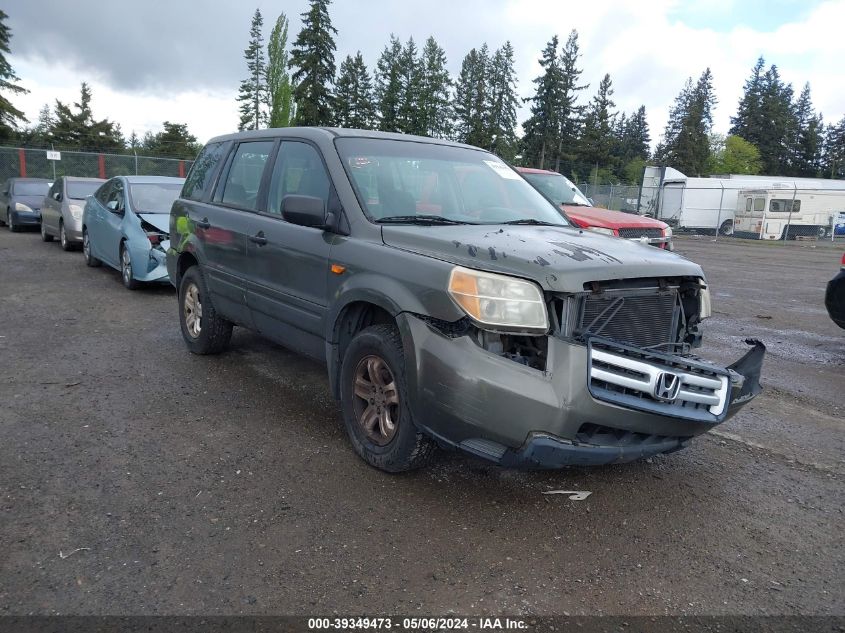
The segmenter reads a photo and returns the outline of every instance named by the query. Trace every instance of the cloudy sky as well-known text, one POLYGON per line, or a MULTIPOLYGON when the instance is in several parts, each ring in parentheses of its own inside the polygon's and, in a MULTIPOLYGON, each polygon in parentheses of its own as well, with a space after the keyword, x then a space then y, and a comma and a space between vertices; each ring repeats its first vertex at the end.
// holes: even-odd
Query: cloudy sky
MULTIPOLYGON (((726 132, 745 80, 759 55, 780 68, 783 77, 799 90, 809 80, 815 105, 829 123, 845 116, 845 35, 845 0, 593 0, 586 2, 563 0, 335 0, 330 9, 337 34, 338 60, 360 49, 372 69, 391 32, 404 40, 412 36, 419 43, 432 34, 446 50, 451 71, 455 76, 467 51, 486 42, 494 49, 509 39, 515 47, 520 96, 530 96, 541 49, 554 33, 564 38, 573 27, 579 32, 587 100, 605 72, 611 74, 618 109, 629 111, 645 104, 654 140, 663 132, 669 107, 687 78, 712 67, 718 100, 715 131, 726 132)), ((126 134, 159 129, 162 121, 186 122, 201 141, 237 128, 236 91, 246 71, 243 55, 253 10, 258 6, 265 18, 265 38, 280 11, 291 19, 291 40, 300 27, 300 14, 307 8, 307 0, 22 0, 4 2, 13 34, 11 64, 30 93, 13 101, 34 122, 43 103, 76 101, 82 80, 92 85, 94 115, 118 121, 126 134)))

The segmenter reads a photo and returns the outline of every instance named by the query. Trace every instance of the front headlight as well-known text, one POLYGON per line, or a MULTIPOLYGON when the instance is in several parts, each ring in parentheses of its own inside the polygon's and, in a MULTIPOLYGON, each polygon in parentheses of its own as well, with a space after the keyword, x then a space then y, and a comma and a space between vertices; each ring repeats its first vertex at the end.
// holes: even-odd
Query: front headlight
POLYGON ((493 330, 529 332, 541 334, 548 330, 548 316, 541 289, 533 282, 508 276, 478 271, 456 266, 451 272, 448 290, 450 295, 460 308, 478 325, 484 329, 493 330))
POLYGON ((701 287, 699 293, 699 318, 702 320, 711 316, 712 312, 710 291, 708 286, 701 281, 701 287))
POLYGON ((81 220, 83 211, 83 209, 80 205, 70 204, 69 209, 72 217, 76 220, 81 220))
POLYGON ((15 202, 15 210, 21 212, 34 212, 32 211, 34 210, 27 205, 19 202, 15 202))
POLYGON ((587 230, 607 235, 613 236, 615 235, 613 230, 609 228, 595 227, 587 227, 587 230))
POLYGON ((671 238, 673 235, 673 231, 671 227, 666 227, 663 231, 663 236, 666 237, 671 238))

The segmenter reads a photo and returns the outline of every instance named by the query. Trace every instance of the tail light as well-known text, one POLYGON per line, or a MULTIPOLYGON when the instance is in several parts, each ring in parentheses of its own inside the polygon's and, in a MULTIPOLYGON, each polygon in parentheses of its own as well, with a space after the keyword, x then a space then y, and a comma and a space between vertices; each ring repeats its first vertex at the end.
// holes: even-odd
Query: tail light
POLYGON ((844 253, 842 257, 841 264, 842 268, 845 268, 845 255, 844 253))

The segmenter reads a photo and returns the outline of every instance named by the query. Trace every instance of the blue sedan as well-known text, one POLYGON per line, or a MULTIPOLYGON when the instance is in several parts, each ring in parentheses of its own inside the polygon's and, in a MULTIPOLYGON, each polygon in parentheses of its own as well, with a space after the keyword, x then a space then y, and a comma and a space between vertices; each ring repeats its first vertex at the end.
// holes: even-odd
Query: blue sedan
POLYGON ((88 266, 99 266, 104 263, 120 271, 123 283, 130 290, 136 289, 141 282, 168 282, 165 255, 169 242, 169 217, 171 205, 179 195, 184 182, 182 178, 143 176, 119 176, 106 181, 86 202, 82 218, 83 253, 88 266))

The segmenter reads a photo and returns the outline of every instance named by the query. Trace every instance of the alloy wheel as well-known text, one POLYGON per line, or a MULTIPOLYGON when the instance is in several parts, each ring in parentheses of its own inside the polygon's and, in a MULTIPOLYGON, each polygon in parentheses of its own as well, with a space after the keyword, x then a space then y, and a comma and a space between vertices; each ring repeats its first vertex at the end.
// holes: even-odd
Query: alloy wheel
POLYGON ((354 410, 358 423, 370 441, 379 446, 384 446, 390 443, 397 431, 400 408, 398 387, 393 373, 383 358, 370 354, 359 361, 354 374, 354 410))
POLYGON ((90 261, 91 259, 90 244, 90 240, 88 232, 84 230, 83 235, 83 254, 86 261, 90 261))
POLYGON ((65 230, 64 224, 62 221, 60 224, 60 242, 63 249, 67 250, 68 245, 67 242, 67 236, 65 230))
POLYGON ((183 304, 183 311, 186 329, 189 335, 193 338, 198 338, 201 332, 202 306, 198 286, 191 282, 186 289, 183 304))

